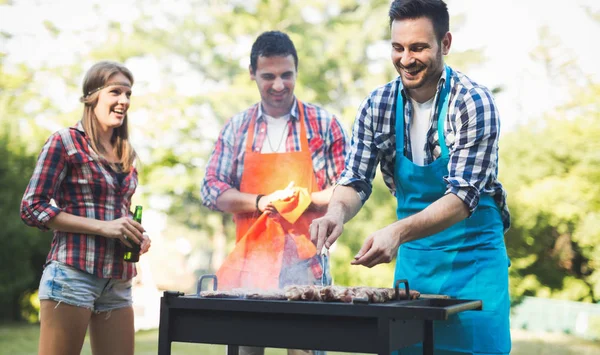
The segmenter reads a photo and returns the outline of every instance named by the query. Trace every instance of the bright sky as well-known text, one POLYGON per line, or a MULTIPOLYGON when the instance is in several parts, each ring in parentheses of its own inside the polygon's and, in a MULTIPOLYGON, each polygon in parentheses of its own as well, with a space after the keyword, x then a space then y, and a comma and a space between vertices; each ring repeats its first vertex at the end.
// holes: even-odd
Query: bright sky
POLYGON ((541 63, 533 60, 530 53, 540 44, 539 30, 544 26, 548 27, 551 38, 545 41, 558 41, 559 47, 551 53, 559 62, 574 58, 585 75, 590 75, 596 82, 600 81, 599 51, 597 43, 600 32, 600 24, 591 20, 577 4, 581 4, 595 11, 600 11, 600 1, 596 0, 553 1, 545 0, 453 0, 449 8, 454 14, 462 13, 466 14, 467 20, 466 25, 455 34, 453 45, 456 50, 484 47, 487 60, 483 66, 466 74, 482 84, 491 87, 502 85, 505 91, 497 96, 502 121, 505 127, 509 127, 518 122, 535 119, 554 105, 564 101, 569 93, 569 84, 560 78, 549 79, 544 67, 541 63))
MULTIPOLYGON (((569 91, 568 82, 555 77, 551 81, 542 64, 532 60, 531 53, 540 43, 539 30, 544 26, 548 27, 551 38, 546 40, 559 42, 559 47, 551 53, 559 61, 574 59, 584 74, 600 82, 600 67, 597 63, 599 51, 597 43, 600 33, 600 25, 589 18, 578 4, 582 4, 595 11, 600 11, 600 0, 575 0, 567 2, 540 0, 449 0, 451 15, 465 15, 466 24, 457 30, 450 28, 454 32, 453 50, 462 50, 473 48, 483 48, 487 58, 484 64, 465 73, 473 79, 490 88, 501 86, 504 91, 496 96, 505 130, 517 123, 538 118, 556 104, 564 100, 569 91)), ((125 32, 131 29, 129 25, 139 14, 130 0, 113 1, 109 0, 15 0, 12 7, 0 6, 0 30, 15 34, 16 39, 0 42, 0 52, 8 53, 8 64, 23 61, 35 67, 44 62, 49 65, 74 62, 100 39, 107 24, 106 19, 120 21, 125 32), (43 23, 46 18, 62 30, 77 30, 76 34, 51 37, 45 29, 43 23), (94 7, 100 11, 100 17, 93 11, 94 7)), ((136 68, 142 67, 149 69, 136 71, 136 79, 156 85, 160 85, 156 74, 159 69, 157 63, 135 63, 136 68)), ((62 90, 53 88, 49 94, 66 105, 78 103, 75 99, 60 94, 62 90)), ((159 11, 185 11, 186 1, 172 0, 169 8, 161 7, 159 11)), ((82 63, 86 68, 92 63, 82 63)))

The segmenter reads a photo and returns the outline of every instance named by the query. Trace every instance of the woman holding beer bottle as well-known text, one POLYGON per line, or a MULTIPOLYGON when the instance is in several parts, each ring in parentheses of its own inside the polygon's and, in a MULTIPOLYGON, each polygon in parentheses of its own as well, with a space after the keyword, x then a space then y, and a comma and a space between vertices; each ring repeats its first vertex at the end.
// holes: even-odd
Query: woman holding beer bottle
POLYGON ((40 309, 40 330, 39 355, 80 354, 88 325, 93 355, 134 354, 134 318, 132 304, 132 279, 136 274, 135 264, 124 260, 126 249, 139 245, 141 255, 150 249, 150 241, 141 224, 135 221, 131 213, 131 199, 138 182, 134 164, 136 153, 129 141, 127 112, 129 108, 133 77, 130 71, 119 63, 103 61, 91 67, 84 78, 83 95, 80 100, 84 105, 82 119, 72 127, 60 130, 50 136, 43 148, 21 204, 21 217, 26 224, 46 230, 53 229, 53 239, 39 287, 40 309))

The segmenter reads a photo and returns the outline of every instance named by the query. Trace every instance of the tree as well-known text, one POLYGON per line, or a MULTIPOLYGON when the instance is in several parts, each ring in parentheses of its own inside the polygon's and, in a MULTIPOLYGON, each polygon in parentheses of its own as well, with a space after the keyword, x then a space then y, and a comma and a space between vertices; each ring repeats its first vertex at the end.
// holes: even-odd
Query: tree
MULTIPOLYGON (((224 253, 232 248, 234 231, 230 216, 210 211, 201 205, 199 186, 205 170, 205 163, 220 129, 228 118, 260 99, 248 74, 249 54, 252 41, 263 31, 277 29, 289 33, 298 48, 300 61, 297 95, 304 100, 322 105, 341 118, 347 129, 351 126, 359 103, 372 89, 391 80, 397 75, 389 59, 388 0, 354 1, 347 0, 325 1, 312 0, 252 1, 202 1, 176 2, 156 0, 138 2, 136 8, 141 15, 133 24, 107 22, 106 28, 78 31, 68 30, 48 21, 43 24, 52 36, 73 35, 92 51, 77 53, 73 65, 40 68, 36 73, 26 69, 31 84, 18 91, 7 92, 7 97, 22 100, 15 107, 37 107, 35 112, 15 114, 20 120, 19 136, 29 152, 37 152, 52 129, 39 127, 40 115, 57 127, 71 125, 80 115, 80 106, 61 107, 41 93, 34 77, 42 73, 61 83, 75 102, 80 93, 80 81, 84 71, 96 60, 109 59, 124 62, 132 71, 136 79, 130 117, 132 140, 140 156, 139 166, 141 185, 135 198, 149 208, 168 215, 168 225, 164 233, 165 245, 172 248, 176 239, 182 237, 190 241, 192 252, 184 257, 198 273, 213 272, 224 253)), ((377 176, 372 197, 357 217, 347 226, 334 254, 333 269, 337 284, 391 285, 393 264, 371 268, 349 267, 349 262, 369 233, 395 220, 395 201, 377 176)), ((449 62, 460 69, 481 60, 479 51, 453 53, 449 62)))
POLYGON ((5 72, 0 58, 0 120, 0 187, 0 222, 2 226, 0 232, 0 288, 0 319, 9 320, 18 320, 29 317, 32 311, 29 305, 28 296, 37 289, 50 239, 49 235, 38 230, 25 226, 20 219, 19 211, 20 203, 28 181, 22 177, 31 175, 35 166, 36 156, 28 151, 26 145, 19 141, 14 139, 17 131, 15 122, 22 116, 23 101, 29 97, 26 93, 31 73, 23 68, 13 75, 5 72), (15 95, 21 91, 23 95, 15 95))
MULTIPOLYGON (((152 193, 168 196, 169 206, 164 209, 171 216, 200 234, 203 241, 211 237, 212 252, 225 252, 222 248, 224 235, 233 235, 232 221, 202 207, 198 189, 204 171, 204 165, 220 128, 229 117, 258 101, 258 95, 248 75, 250 44, 262 31, 277 29, 288 33, 297 47, 299 58, 299 75, 295 93, 304 100, 321 104, 339 116, 348 128, 352 125, 358 105, 370 90, 391 80, 397 75, 389 60, 389 35, 387 15, 390 1, 378 0, 359 2, 342 0, 334 1, 283 1, 190 2, 184 11, 173 9, 161 12, 152 11, 159 3, 141 7, 142 19, 137 23, 134 36, 152 44, 151 48, 163 48, 152 53, 163 60, 179 63, 166 69, 176 78, 183 73, 197 80, 188 97, 177 97, 176 90, 171 87, 140 105, 155 113, 154 125, 144 141, 154 148, 146 164, 145 174, 152 193), (157 15, 162 25, 159 29, 150 25, 157 22, 157 15), (168 93, 169 100, 159 99, 168 93)), ((346 231, 338 244, 333 260, 335 277, 338 283, 385 285, 391 284, 393 264, 371 269, 348 267, 351 259, 369 233, 395 220, 395 201, 378 176, 370 200, 357 217, 346 226, 346 231)), ((478 50, 453 54, 451 60, 453 64, 466 66, 482 60, 478 50)), ((229 238, 229 250, 234 238, 229 238)))
MULTIPOLYGON (((505 136, 502 141, 501 159, 503 168, 501 178, 509 193, 509 204, 513 218, 513 226, 506 237, 509 255, 514 263, 511 269, 511 292, 517 301, 523 296, 542 296, 590 302, 600 301, 600 237, 600 184, 600 144, 597 137, 600 132, 600 105, 597 98, 600 93, 600 85, 582 75, 574 58, 555 57, 551 55, 560 49, 560 42, 543 42, 534 55, 545 64, 548 72, 570 83, 571 101, 550 113, 540 121, 532 122, 505 136)), ((541 31, 543 37, 548 38, 548 28, 541 31)))

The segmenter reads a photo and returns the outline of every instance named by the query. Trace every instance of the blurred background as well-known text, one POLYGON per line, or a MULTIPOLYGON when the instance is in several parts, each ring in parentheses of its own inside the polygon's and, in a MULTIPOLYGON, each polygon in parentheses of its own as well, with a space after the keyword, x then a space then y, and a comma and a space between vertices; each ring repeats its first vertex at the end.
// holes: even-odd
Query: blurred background
MULTIPOLYGON (((220 129, 229 117, 261 99, 248 74, 250 47, 260 32, 276 29, 289 33, 299 53, 299 71, 295 94, 302 100, 319 104, 339 116, 349 133, 359 104, 370 91, 397 76, 390 59, 388 16, 389 0, 70 0, 0 0, 0 257, 0 354, 36 354, 38 313, 37 288, 52 235, 25 226, 19 218, 19 205, 42 145, 52 132, 78 122, 83 111, 79 99, 84 72, 97 60, 122 61, 136 76, 129 118, 132 141, 139 154, 140 185, 133 202, 144 206, 144 225, 153 240, 151 251, 139 262, 134 294, 138 340, 136 353, 156 353, 159 298, 163 290, 194 291, 199 276, 216 270, 233 246, 235 233, 231 216, 212 212, 201 206, 199 189, 206 163, 220 129)), ((505 237, 511 262, 510 284, 513 307, 512 323, 515 354, 591 354, 600 351, 600 106, 600 72, 597 41, 600 34, 600 3, 596 0, 548 1, 542 0, 448 0, 454 42, 446 63, 494 91, 502 122, 499 176, 508 192, 513 225, 505 237)), ((395 202, 378 175, 371 198, 332 249, 334 283, 341 285, 390 286, 393 278, 393 264, 367 268, 349 265, 367 235, 395 220, 395 202)), ((176 345, 173 353, 223 353, 222 348, 176 345)))

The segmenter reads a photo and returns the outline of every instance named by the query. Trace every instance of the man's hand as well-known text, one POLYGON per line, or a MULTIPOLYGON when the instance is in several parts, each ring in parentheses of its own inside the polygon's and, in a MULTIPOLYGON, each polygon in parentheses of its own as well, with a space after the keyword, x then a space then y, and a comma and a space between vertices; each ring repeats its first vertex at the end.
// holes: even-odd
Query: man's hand
POLYGON ((285 200, 292 197, 295 193, 294 186, 294 180, 284 189, 275 191, 268 195, 264 196, 259 200, 258 205, 259 211, 268 213, 268 214, 277 212, 275 208, 272 204, 273 201, 281 200, 285 200))
POLYGON ((321 218, 314 219, 309 228, 311 241, 316 244, 318 253, 320 253, 323 247, 329 249, 331 246, 338 238, 341 234, 343 230, 344 218, 339 214, 329 212, 321 218))
POLYGON ((355 260, 351 261, 351 264, 356 265, 362 265, 370 268, 378 264, 391 262, 397 254, 401 239, 397 232, 397 222, 371 234, 366 240, 361 248, 355 257, 355 260))

